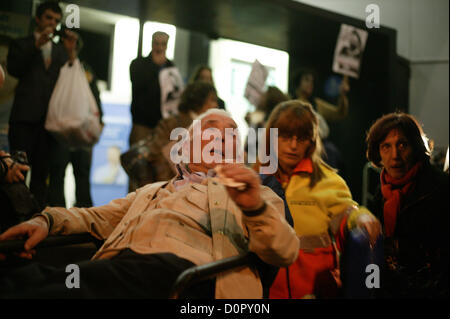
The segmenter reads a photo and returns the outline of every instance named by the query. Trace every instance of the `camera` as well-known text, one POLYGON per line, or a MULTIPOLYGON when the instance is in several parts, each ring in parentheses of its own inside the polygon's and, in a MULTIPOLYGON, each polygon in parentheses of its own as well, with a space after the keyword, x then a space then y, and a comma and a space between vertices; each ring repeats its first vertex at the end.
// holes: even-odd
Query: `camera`
POLYGON ((58 36, 61 38, 63 38, 67 37, 66 33, 65 32, 68 28, 63 25, 62 24, 60 30, 55 30, 54 34, 53 32, 53 37, 58 36))
POLYGON ((27 155, 25 151, 13 151, 11 154, 11 158, 15 161, 21 164, 28 165, 29 165, 27 155))

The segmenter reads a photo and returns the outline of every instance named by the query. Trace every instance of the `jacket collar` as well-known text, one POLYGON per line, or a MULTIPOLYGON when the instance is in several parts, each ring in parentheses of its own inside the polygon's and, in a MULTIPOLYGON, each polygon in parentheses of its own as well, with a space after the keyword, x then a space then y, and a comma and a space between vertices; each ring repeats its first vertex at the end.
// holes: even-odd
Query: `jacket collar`
POLYGON ((305 158, 301 160, 294 169, 293 172, 293 174, 297 173, 304 172, 311 174, 313 173, 313 169, 312 160, 309 158, 305 158))
POLYGON ((430 163, 424 163, 422 168, 417 175, 416 185, 413 190, 409 193, 405 199, 405 203, 408 203, 403 207, 402 207, 401 211, 411 206, 412 206, 436 192, 442 186, 441 183, 437 182, 437 173, 430 163))

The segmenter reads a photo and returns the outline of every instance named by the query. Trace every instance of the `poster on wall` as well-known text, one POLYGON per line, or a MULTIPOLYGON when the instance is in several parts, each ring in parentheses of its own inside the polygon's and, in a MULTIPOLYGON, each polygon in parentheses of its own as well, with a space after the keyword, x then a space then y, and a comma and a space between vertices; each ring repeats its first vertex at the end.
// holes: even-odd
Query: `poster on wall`
POLYGON ((102 104, 102 108, 104 113, 103 118, 105 124, 99 141, 95 146, 93 150, 91 173, 91 192, 94 206, 104 205, 114 199, 124 197, 128 192, 128 177, 121 165, 120 160, 120 154, 128 149, 128 140, 131 127, 131 119, 129 111, 129 106, 113 104, 102 104))
POLYGON ((355 78, 359 78, 362 59, 368 36, 368 32, 364 30, 356 28, 350 25, 342 24, 340 30, 334 54, 334 59, 332 68, 334 72, 355 78))
POLYGON ((161 91, 161 113, 163 118, 167 118, 174 115, 178 114, 178 106, 181 95, 184 89, 184 83, 181 75, 176 67, 169 67, 161 70, 159 74, 159 79, 161 91))

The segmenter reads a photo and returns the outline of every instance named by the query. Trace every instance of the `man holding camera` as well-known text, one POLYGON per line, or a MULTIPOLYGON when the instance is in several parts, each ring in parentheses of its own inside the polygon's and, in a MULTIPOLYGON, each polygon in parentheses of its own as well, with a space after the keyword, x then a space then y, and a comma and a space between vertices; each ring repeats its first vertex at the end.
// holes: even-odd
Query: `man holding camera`
POLYGON ((9 128, 8 137, 11 151, 25 151, 32 167, 30 189, 42 208, 46 205, 47 187, 46 182, 49 169, 49 145, 51 137, 44 127, 50 98, 58 77, 60 69, 68 60, 74 60, 76 56, 76 36, 73 32, 65 31, 63 44, 57 44, 52 41, 57 26, 62 18, 62 10, 56 2, 45 2, 37 7, 35 20, 36 26, 34 33, 30 36, 12 41, 7 58, 7 65, 9 73, 19 79, 9 121, 9 128))

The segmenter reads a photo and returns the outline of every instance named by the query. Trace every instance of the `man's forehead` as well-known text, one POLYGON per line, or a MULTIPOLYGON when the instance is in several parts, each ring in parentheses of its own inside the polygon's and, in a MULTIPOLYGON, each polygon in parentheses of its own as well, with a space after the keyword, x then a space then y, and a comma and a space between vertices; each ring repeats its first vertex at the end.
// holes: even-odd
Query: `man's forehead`
POLYGON ((159 35, 157 35, 153 36, 152 41, 155 42, 167 42, 168 40, 168 36, 161 34, 159 35))
POLYGON ((61 19, 60 18, 62 17, 60 13, 56 12, 51 9, 46 9, 43 14, 43 16, 45 15, 57 18, 61 19))
POLYGON ((233 119, 230 118, 226 116, 215 114, 211 114, 213 115, 209 115, 202 119, 202 125, 205 126, 212 127, 220 125, 221 126, 227 128, 237 128, 237 126, 233 119))

